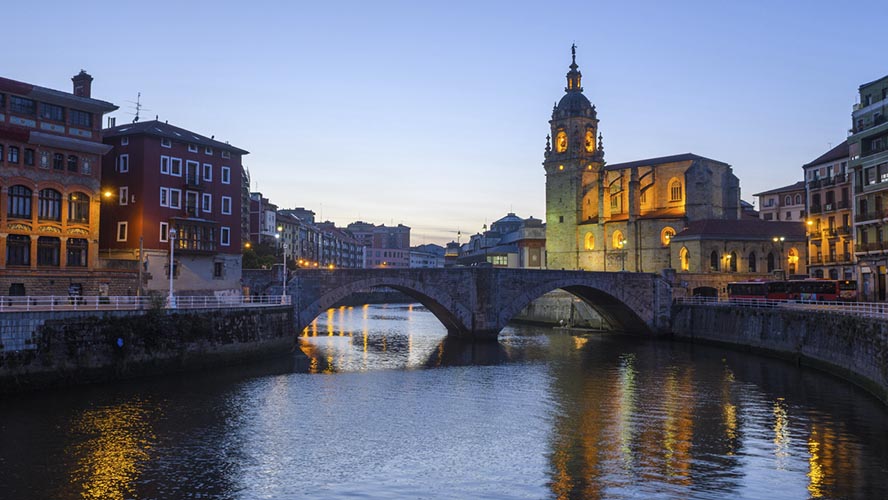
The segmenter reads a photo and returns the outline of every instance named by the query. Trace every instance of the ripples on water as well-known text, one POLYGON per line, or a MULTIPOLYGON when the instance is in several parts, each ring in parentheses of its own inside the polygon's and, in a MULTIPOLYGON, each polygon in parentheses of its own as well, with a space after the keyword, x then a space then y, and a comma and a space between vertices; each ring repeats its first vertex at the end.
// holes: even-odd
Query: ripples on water
POLYGON ((473 344, 446 341, 444 328, 424 309, 405 305, 334 309, 321 316, 299 339, 310 360, 302 374, 288 358, 236 369, 0 399, 0 498, 158 498, 492 498, 752 498, 888 498, 888 443, 885 406, 845 382, 778 361, 721 349, 653 341, 618 335, 574 335, 558 330, 510 326, 495 344, 473 344))

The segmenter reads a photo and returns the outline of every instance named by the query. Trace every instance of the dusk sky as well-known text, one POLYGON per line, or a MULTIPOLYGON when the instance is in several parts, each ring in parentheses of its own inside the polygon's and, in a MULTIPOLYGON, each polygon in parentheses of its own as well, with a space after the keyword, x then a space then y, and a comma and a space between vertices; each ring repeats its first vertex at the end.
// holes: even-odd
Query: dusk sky
POLYGON ((729 163, 741 181, 742 197, 802 180, 802 166, 846 138, 858 86, 888 74, 883 27, 888 16, 884 1, 728 2, 515 2, 353 2, 181 1, 171 2, 12 2, 3 7, 5 47, 0 76, 67 91, 81 67, 94 76, 93 97, 118 104, 117 124, 132 121, 133 102, 141 91, 144 119, 158 118, 250 151, 244 160, 256 189, 282 208, 305 207, 342 226, 356 220, 412 226, 412 244, 444 243, 477 231, 511 211, 522 217, 545 218, 545 175, 541 166, 552 105, 563 95, 571 43, 575 43, 586 96, 597 106, 607 163, 612 163, 689 152, 729 163))

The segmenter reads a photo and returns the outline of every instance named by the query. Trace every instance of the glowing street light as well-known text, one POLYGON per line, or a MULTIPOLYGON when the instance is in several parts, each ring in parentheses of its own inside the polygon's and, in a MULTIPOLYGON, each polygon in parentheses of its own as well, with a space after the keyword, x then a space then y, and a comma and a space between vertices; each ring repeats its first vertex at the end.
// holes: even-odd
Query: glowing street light
POLYGON ((629 242, 625 238, 621 239, 618 243, 621 250, 621 271, 625 271, 625 265, 626 251, 624 247, 629 242))
POLYGON ((169 308, 176 308, 173 285, 174 267, 174 243, 177 236, 177 230, 174 228, 170 228, 169 232, 170 248, 169 277, 169 308))

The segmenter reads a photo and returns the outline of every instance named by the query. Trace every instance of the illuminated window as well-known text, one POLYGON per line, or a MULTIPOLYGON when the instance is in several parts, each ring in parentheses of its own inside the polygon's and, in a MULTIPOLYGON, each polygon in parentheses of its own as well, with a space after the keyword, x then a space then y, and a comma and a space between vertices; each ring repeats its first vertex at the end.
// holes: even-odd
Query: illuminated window
POLYGON ((559 130, 556 135, 556 139, 555 143, 557 152, 562 153, 566 151, 567 147, 567 135, 563 130, 559 130))
POLYGON ((682 185, 680 181, 676 179, 670 183, 670 201, 682 201, 682 185))
POLYGON ((587 232, 585 235, 584 240, 584 246, 585 250, 593 250, 594 248, 594 236, 591 232, 587 232))
POLYGON ((683 271, 689 271, 689 252, 686 247, 682 247, 679 253, 681 269, 683 271))
POLYGON ((613 248, 618 249, 622 249, 627 243, 621 231, 614 231, 612 238, 612 244, 613 248))
POLYGON ((662 245, 667 246, 669 245, 672 239, 675 235, 675 230, 670 227, 665 227, 661 232, 661 241, 662 245))

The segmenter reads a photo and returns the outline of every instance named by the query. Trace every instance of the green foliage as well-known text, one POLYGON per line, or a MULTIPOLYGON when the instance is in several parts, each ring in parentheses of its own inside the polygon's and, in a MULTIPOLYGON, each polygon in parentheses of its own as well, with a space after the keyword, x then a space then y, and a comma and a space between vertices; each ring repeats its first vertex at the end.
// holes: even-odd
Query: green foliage
POLYGON ((275 264, 280 262, 280 249, 267 243, 261 243, 244 250, 243 254, 242 265, 243 269, 269 269, 275 264))

